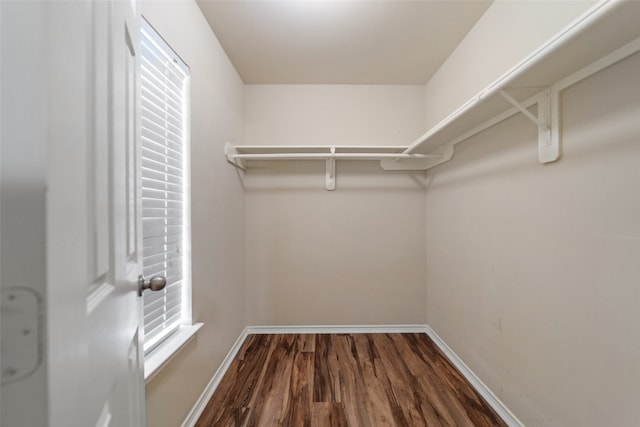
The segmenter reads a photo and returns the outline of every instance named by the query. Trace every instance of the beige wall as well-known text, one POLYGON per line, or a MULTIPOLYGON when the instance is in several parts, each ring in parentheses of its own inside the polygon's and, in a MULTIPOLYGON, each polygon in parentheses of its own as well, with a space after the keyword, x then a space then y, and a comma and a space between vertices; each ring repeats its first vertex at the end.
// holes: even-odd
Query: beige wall
POLYGON ((517 0, 496 0, 429 81, 425 89, 426 111, 426 127, 431 128, 512 68, 545 42, 594 5, 597 1, 589 0, 561 1, 517 0))
POLYGON ((193 322, 204 322, 205 326, 199 331, 195 341, 189 344, 147 385, 148 425, 155 427, 173 427, 180 425, 226 354, 245 326, 245 300, 244 201, 243 191, 234 169, 227 164, 222 154, 225 141, 242 142, 242 105, 243 84, 212 33, 195 2, 185 1, 150 1, 141 3, 142 13, 191 68, 191 117, 193 296, 193 322))
POLYGON ((640 70, 640 54, 635 56, 566 90, 563 95, 563 158, 557 163, 544 166, 537 163, 535 126, 519 115, 461 144, 454 160, 429 172, 431 182, 427 192, 427 245, 428 323, 527 426, 631 426, 640 423, 640 293, 637 280, 640 275, 640 167, 640 90, 636 81, 640 70))
POLYGON ((406 145, 423 132, 424 100, 423 86, 347 85, 246 85, 245 90, 245 112, 244 130, 246 143, 262 145, 277 144, 317 145, 406 145))
MULTIPOLYGON (((393 324, 424 323, 426 319, 426 294, 424 224, 424 173, 384 173, 376 162, 337 162, 337 191, 325 191, 325 166, 323 162, 266 163, 246 173, 247 303, 248 325, 393 324)), ((250 144, 407 144, 423 131, 423 86, 246 86, 245 91, 245 143, 250 144)))

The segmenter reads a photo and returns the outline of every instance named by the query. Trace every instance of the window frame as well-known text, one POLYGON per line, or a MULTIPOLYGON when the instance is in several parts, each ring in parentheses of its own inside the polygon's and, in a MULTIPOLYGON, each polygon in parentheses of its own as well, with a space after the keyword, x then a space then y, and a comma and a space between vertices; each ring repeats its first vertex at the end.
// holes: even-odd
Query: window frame
MULTIPOLYGON (((192 283, 191 268, 192 264, 191 249, 191 136, 190 128, 191 114, 190 108, 191 90, 191 82, 190 69, 145 17, 140 18, 140 38, 147 38, 170 59, 174 62, 185 75, 182 91, 183 97, 182 116, 182 154, 183 158, 182 165, 183 192, 182 196, 183 206, 182 219, 183 223, 181 252, 182 258, 182 275, 180 324, 168 332, 160 333, 161 337, 154 340, 152 344, 148 346, 144 344, 144 319, 141 319, 145 372, 145 380, 149 380, 172 356, 190 340, 203 324, 192 324, 192 283), (143 31, 150 36, 142 35, 143 31)), ((142 130, 142 110, 140 106, 140 125, 142 130)), ((140 195, 142 203, 142 180, 140 180, 140 195)), ((141 59, 144 52, 141 47, 140 51, 141 59)), ((141 78, 140 83, 140 89, 143 83, 141 78)), ((139 148, 142 150, 142 140, 139 148)), ((142 302, 144 306, 144 296, 142 302)))

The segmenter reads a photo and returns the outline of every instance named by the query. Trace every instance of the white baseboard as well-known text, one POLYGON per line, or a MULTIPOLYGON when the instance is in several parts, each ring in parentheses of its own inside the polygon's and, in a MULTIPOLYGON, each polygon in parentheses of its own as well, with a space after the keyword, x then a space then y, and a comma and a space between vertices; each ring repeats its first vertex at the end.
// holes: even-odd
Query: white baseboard
POLYGON ((361 333, 425 333, 431 338, 451 363, 455 366, 471 385, 506 423, 511 427, 525 427, 517 418, 502 402, 473 372, 428 325, 348 325, 292 326, 249 326, 245 328, 234 344, 185 419, 180 427, 193 427, 204 410, 219 384, 248 335, 253 334, 320 334, 361 333))
POLYGON ((524 425, 504 404, 475 374, 453 351, 437 334, 431 327, 426 326, 426 333, 445 355, 448 360, 452 363, 471 385, 502 419, 506 423, 511 427, 524 427, 524 425))
POLYGON ((203 391, 193 407, 183 422, 181 427, 193 427, 204 410, 226 372, 249 334, 246 327, 242 332, 225 357, 217 370, 203 391))
POLYGON ((287 325, 285 326, 249 326, 247 329, 249 334, 324 334, 357 333, 425 333, 427 325, 313 325, 299 326, 287 325))

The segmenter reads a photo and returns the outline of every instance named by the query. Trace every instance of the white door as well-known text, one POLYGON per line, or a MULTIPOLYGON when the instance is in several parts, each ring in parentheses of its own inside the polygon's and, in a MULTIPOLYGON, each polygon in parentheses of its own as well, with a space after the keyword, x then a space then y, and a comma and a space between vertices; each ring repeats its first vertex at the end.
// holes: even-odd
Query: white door
POLYGON ((144 378, 140 337, 141 299, 138 294, 138 278, 141 273, 141 235, 138 192, 139 166, 137 108, 139 73, 137 63, 139 24, 134 0, 107 0, 91 2, 49 2, 47 16, 49 28, 49 133, 47 216, 47 298, 48 342, 47 346, 49 427, 119 426, 145 426, 144 378))

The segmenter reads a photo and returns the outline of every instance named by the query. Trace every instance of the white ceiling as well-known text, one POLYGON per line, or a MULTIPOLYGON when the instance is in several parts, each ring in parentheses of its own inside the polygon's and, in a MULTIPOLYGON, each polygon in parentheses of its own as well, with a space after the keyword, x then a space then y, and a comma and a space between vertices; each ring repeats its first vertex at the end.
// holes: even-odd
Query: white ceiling
POLYGON ((246 84, 425 84, 489 6, 492 0, 236 0, 196 0, 231 61, 246 84))

